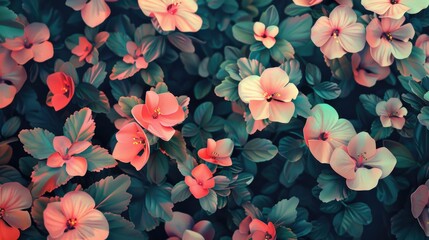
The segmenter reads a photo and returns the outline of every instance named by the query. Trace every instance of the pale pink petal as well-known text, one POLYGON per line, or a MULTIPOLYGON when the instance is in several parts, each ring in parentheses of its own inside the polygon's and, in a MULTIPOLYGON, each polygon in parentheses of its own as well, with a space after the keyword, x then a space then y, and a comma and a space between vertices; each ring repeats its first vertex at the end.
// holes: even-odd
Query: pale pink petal
POLYGON ((326 141, 320 140, 308 140, 308 146, 313 156, 321 163, 329 163, 333 150, 332 146, 326 141))
POLYGON ((11 54, 11 56, 18 64, 23 65, 33 58, 33 52, 32 50, 27 48, 23 48, 23 49, 17 51, 13 51, 11 54))
POLYGON ((34 61, 37 62, 44 62, 52 58, 54 54, 54 51, 52 43, 48 41, 46 41, 40 44, 34 44, 32 48, 32 49, 34 56, 34 61))
POLYGON ((343 177, 347 179, 354 179, 356 176, 355 171, 356 165, 356 161, 352 159, 346 151, 345 151, 341 148, 336 148, 333 152, 331 157, 330 160, 330 164, 333 170, 337 173, 343 177))
POLYGON ((0 206, 6 210, 6 212, 10 211, 19 210, 25 209, 31 207, 32 203, 32 198, 29 190, 20 184, 16 182, 8 182, 0 185, 0 206))
POLYGON ((415 33, 414 27, 409 23, 406 24, 402 26, 398 29, 392 32, 391 33, 394 39, 399 40, 406 42, 407 42, 414 37, 415 33))
POLYGON ((293 116, 295 111, 295 107, 294 103, 290 102, 283 102, 272 100, 269 104, 269 120, 274 122, 287 123, 288 123, 293 116))
POLYGON ((145 12, 149 12, 149 13, 153 12, 157 13, 158 12, 166 12, 167 10, 167 4, 165 1, 153 0, 138 0, 139 7, 145 12))
POLYGON ((98 48, 102 46, 105 42, 107 42, 108 37, 109 39, 109 33, 104 31, 103 32, 99 32, 95 37, 94 41, 95 43, 95 47, 98 48))
POLYGON ((270 26, 266 28, 266 35, 273 38, 277 36, 279 32, 279 28, 276 26, 270 26))
POLYGON ((359 159, 359 158, 363 153, 366 158, 370 158, 376 155, 377 150, 376 149, 376 144, 374 139, 366 132, 360 132, 360 133, 353 137, 350 141, 347 147, 348 154, 354 158, 355 159, 359 159))
POLYGON ((54 149, 62 156, 68 155, 67 154, 67 152, 69 148, 70 148, 72 144, 69 138, 68 138, 64 136, 56 136, 55 138, 54 136, 53 143, 54 149))
POLYGON ((299 91, 295 84, 291 83, 288 83, 286 86, 281 89, 277 90, 277 92, 276 93, 280 95, 278 96, 273 97, 277 100, 280 100, 286 102, 290 102, 298 96, 299 92, 299 91))
POLYGON ((353 53, 360 52, 365 46, 365 30, 364 26, 360 23, 355 23, 343 29, 341 33, 339 35, 339 40, 342 47, 348 52, 353 53))
POLYGON ((66 0, 66 3, 65 4, 69 7, 73 8, 75 11, 79 11, 83 8, 84 8, 87 1, 88 0, 66 0))
POLYGON ((370 47, 373 48, 378 47, 381 43, 381 38, 383 33, 383 29, 381 28, 381 24, 379 19, 377 18, 375 18, 367 25, 366 30, 366 39, 370 47))
POLYGON ((265 98, 264 96, 265 92, 262 88, 261 83, 261 76, 251 75, 240 81, 239 85, 238 86, 238 92, 240 97, 243 102, 248 103, 252 100, 264 100, 265 98))
POLYGON ((269 118, 270 114, 270 103, 265 100, 251 100, 249 104, 249 106, 252 116, 255 120, 260 120, 269 118))
POLYGON ((1 219, 0 220, 0 239, 9 240, 18 240, 19 236, 20 236, 20 232, 17 228, 9 226, 6 222, 1 219))
POLYGON ((272 48, 275 44, 276 43, 276 39, 272 37, 267 37, 263 39, 262 38, 262 42, 264 46, 268 49, 272 48))
POLYGON ((66 223, 69 218, 70 217, 74 217, 69 215, 67 216, 64 215, 62 207, 63 202, 52 202, 48 204, 46 208, 43 212, 44 225, 48 232, 51 238, 58 238, 62 236, 66 228, 66 223))
POLYGON ((84 151, 89 147, 91 146, 91 143, 88 141, 81 141, 73 143, 68 151, 68 153, 70 156, 73 155, 78 154, 84 151))
POLYGON ((173 216, 171 220, 166 222, 164 227, 165 231, 169 237, 176 236, 180 238, 181 238, 185 230, 190 229, 191 229, 194 224, 194 220, 193 219, 190 215, 180 212, 173 212, 173 216))
POLYGON ((393 117, 391 118, 390 118, 393 128, 400 130, 402 129, 405 124, 406 121, 405 118, 401 117, 393 117))
POLYGON ((28 211, 15 211, 11 212, 6 212, 6 214, 3 219, 10 225, 19 229, 24 230, 30 227, 31 225, 31 219, 30 215, 28 211))
POLYGON ((110 15, 111 11, 109 7, 104 0, 90 0, 81 11, 82 18, 86 25, 87 25, 93 28, 99 25, 105 21, 109 15, 110 15))
POLYGON ((211 153, 215 151, 217 143, 216 142, 216 141, 210 138, 208 139, 207 140, 207 145, 206 152, 211 153))
POLYGON ((328 18, 324 16, 323 16, 319 18, 311 29, 311 39, 316 46, 320 47, 327 43, 330 38, 331 38, 332 34, 332 33, 335 29, 332 27, 330 22, 328 18))
POLYGON ((405 17, 402 17, 398 19, 387 18, 383 18, 381 21, 381 27, 384 33, 391 33, 398 30, 403 24, 405 21, 406 20, 405 17))
POLYGON ((146 92, 145 100, 145 104, 147 107, 149 111, 149 112, 153 112, 159 105, 159 96, 156 92, 152 91, 147 91, 149 92, 146 92))
POLYGON ((67 173, 71 176, 84 176, 87 170, 87 162, 85 158, 80 157, 76 157, 72 156, 74 157, 70 157, 70 159, 66 161, 66 169, 67 173))
POLYGON ((412 49, 413 46, 411 42, 407 42, 397 41, 394 40, 390 42, 392 47, 391 48, 391 52, 393 56, 397 59, 404 59, 410 56, 412 49))
POLYGON ((324 0, 293 0, 293 1, 296 5, 301 6, 308 7, 316 5, 322 2, 324 0))
POLYGON ((351 7, 350 7, 342 5, 335 7, 332 11, 329 16, 329 19, 331 23, 332 28, 337 29, 341 31, 349 27, 349 25, 356 23, 357 19, 357 15, 356 14, 351 7))
POLYGON ((381 17, 391 18, 394 19, 398 19, 404 16, 405 12, 407 12, 410 8, 402 4, 392 4, 391 6, 381 17))
POLYGON ((362 0, 361 3, 367 10, 374 12, 380 15, 383 15, 386 11, 390 10, 389 9, 392 5, 389 1, 383 0, 362 0))
POLYGON ((320 135, 323 131, 322 132, 321 126, 322 122, 315 119, 315 118, 311 116, 309 117, 308 117, 305 125, 303 129, 303 132, 304 138, 306 142, 310 139, 318 139, 320 135))
POLYGON ((78 220, 80 224, 76 225, 76 229, 84 239, 106 239, 109 234, 109 226, 108 222, 103 213, 95 209, 90 209, 82 216, 78 220))
POLYGON ((380 120, 382 124, 383 127, 391 127, 392 125, 391 118, 387 116, 380 116, 380 120))
POLYGON ((380 43, 377 47, 373 48, 370 49, 371 53, 371 55, 376 62, 381 66, 390 66, 393 62, 394 59, 392 53, 392 47, 390 43, 384 38, 381 38, 381 42, 380 43))
POLYGON ((196 232, 189 230, 185 230, 183 235, 182 240, 205 240, 203 236, 200 234, 196 232))
POLYGON ((216 141, 216 146, 215 151, 219 156, 220 157, 227 157, 231 156, 234 146, 234 144, 232 140, 228 138, 227 138, 216 141))
POLYGON ((411 195, 410 197, 411 201, 411 211, 414 218, 418 218, 420 214, 421 214, 428 203, 429 201, 429 190, 427 186, 425 185, 420 185, 411 195))
POLYGON ((265 69, 261 75, 260 79, 260 83, 262 88, 265 92, 269 94, 273 94, 279 91, 279 89, 284 88, 289 82, 289 78, 286 72, 280 68, 278 67, 274 67, 276 68, 269 68, 265 69))
POLYGON ((196 14, 190 12, 182 11, 178 11, 175 16, 176 27, 182 32, 196 32, 201 29, 202 25, 202 18, 196 14))
POLYGON ((17 92, 17 89, 13 86, 4 83, 0 83, 0 109, 1 109, 7 106, 12 103, 15 96, 17 92))
POLYGON ((95 205, 94 199, 87 193, 82 191, 74 191, 67 193, 61 200, 61 207, 62 211, 66 218, 67 219, 73 218, 82 219, 80 218, 84 216, 92 209, 94 209, 95 205))
POLYGON ((153 12, 153 13, 155 17, 158 21, 163 31, 174 31, 176 27, 176 21, 177 17, 174 16, 167 13, 163 13, 153 12))
POLYGON ((370 190, 376 187, 380 178, 382 174, 382 170, 375 168, 370 169, 362 168, 358 168, 356 171, 356 178, 352 179, 347 179, 346 182, 347 186, 351 189, 357 191, 365 191, 370 190))
POLYGON ((215 230, 211 222, 206 220, 203 220, 198 222, 193 226, 192 230, 199 233, 203 236, 205 240, 214 240, 215 230))
POLYGON ((321 48, 322 53, 329 59, 341 58, 343 56, 347 53, 343 48, 341 45, 339 40, 334 38, 335 37, 331 37, 321 48))
POLYGON ((330 136, 329 140, 331 144, 335 147, 346 145, 352 137, 356 135, 356 132, 351 122, 346 119, 339 119, 336 123, 336 125, 331 128, 330 132, 330 136))
POLYGON ((374 156, 370 158, 366 161, 364 163, 365 166, 369 166, 371 167, 380 169, 382 172, 382 174, 380 178, 384 178, 388 176, 393 170, 395 166, 397 161, 395 157, 387 148, 383 147, 376 149, 376 151, 375 156, 374 156))
MULTIPOLYGON (((391 113, 387 111, 387 102, 385 101, 381 101, 377 103, 376 108, 376 112, 378 116, 385 116, 390 114, 391 113)), ((402 104, 401 105, 402 107, 402 104)))
POLYGON ((253 26, 253 30, 256 35, 259 36, 263 36, 265 32, 265 28, 266 28, 265 24, 261 22, 255 22, 253 26))
POLYGON ((25 31, 25 35, 28 39, 29 43, 35 44, 39 44, 44 42, 48 40, 50 38, 50 34, 49 29, 46 25, 42 23, 35 22, 26 26, 24 30, 25 31))
POLYGON ((423 230, 427 238, 428 236, 429 238, 429 216, 428 209, 426 209, 424 214, 421 214, 419 218, 418 219, 419 224, 423 230))
POLYGON ((64 165, 65 161, 64 161, 62 156, 57 152, 54 153, 48 157, 47 161, 47 165, 52 168, 56 168, 61 167, 64 165))

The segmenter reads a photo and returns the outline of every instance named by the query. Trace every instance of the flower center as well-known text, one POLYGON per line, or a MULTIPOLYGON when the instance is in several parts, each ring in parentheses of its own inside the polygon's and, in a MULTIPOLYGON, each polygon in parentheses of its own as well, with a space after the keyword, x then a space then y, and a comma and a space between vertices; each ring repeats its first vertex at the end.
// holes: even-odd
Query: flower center
POLYGON ((153 114, 152 115, 153 119, 157 119, 158 117, 161 113, 161 112, 159 107, 155 109, 153 114))
POLYGON ((333 29, 331 36, 334 38, 337 43, 339 43, 338 37, 340 33, 340 30, 339 29, 335 29, 334 31, 333 29))
POLYGON ((0 219, 4 219, 3 218, 5 215, 5 209, 4 208, 0 208, 0 219))
POLYGON ((170 4, 167 7, 167 11, 168 13, 173 15, 177 13, 179 6, 182 3, 180 2, 174 2, 170 4))
POLYGON ((66 225, 67 229, 66 227, 65 232, 67 232, 67 231, 75 229, 75 227, 77 223, 77 219, 75 218, 71 218, 67 220, 66 225))
POLYGON ((204 184, 200 181, 196 182, 198 183, 198 185, 202 186, 204 184))
POLYGON ((395 4, 399 3, 399 0, 390 0, 391 4, 395 4))
POLYGON ((1 79, 0 77, 0 84, 3 83, 7 84, 8 85, 13 85, 11 81, 5 79, 1 79))
POLYGON ((146 145, 146 141, 142 138, 138 137, 133 137, 133 143, 134 145, 143 144, 144 146, 146 145))
POLYGON ((272 235, 267 232, 265 234, 265 238, 263 239, 269 240, 267 239, 272 239, 272 235))
POLYGON ((360 153, 358 156, 356 167, 358 167, 358 168, 363 166, 364 161, 367 161, 368 160, 366 156, 366 152, 362 152, 364 153, 360 153))
POLYGON ((34 45, 27 40, 29 39, 24 39, 24 46, 27 50, 28 49, 30 48, 34 45))
POLYGON ((271 100, 277 100, 274 98, 279 97, 282 95, 279 93, 270 94, 266 92, 264 94, 264 98, 269 102, 271 102, 271 100))
POLYGON ((330 135, 329 132, 322 132, 319 136, 319 138, 317 139, 324 141, 328 140, 330 135))
POLYGON ((391 33, 383 33, 382 37, 383 37, 389 41, 389 42, 393 41, 393 37, 391 33))

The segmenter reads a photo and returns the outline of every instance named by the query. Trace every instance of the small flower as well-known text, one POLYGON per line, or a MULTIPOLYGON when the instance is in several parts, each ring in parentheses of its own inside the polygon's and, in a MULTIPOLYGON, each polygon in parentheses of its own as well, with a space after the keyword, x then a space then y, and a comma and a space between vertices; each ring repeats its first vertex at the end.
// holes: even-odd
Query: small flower
POLYGON ((258 22, 256 22, 253 27, 254 32, 254 36, 257 41, 261 41, 265 47, 269 49, 273 47, 275 45, 276 41, 275 37, 276 37, 279 32, 279 28, 276 26, 270 26, 266 27, 264 23, 258 22))
POLYGON ((347 119, 339 119, 338 113, 336 112, 334 108, 327 104, 317 104, 311 111, 311 116, 307 118, 306 124, 303 129, 304 139, 312 154, 320 163, 329 163, 331 155, 335 148, 346 145, 351 138, 357 134, 353 126, 347 119))
POLYGON ((146 16, 155 17, 163 31, 173 31, 177 28, 182 32, 196 32, 200 29, 202 25, 202 21, 201 17, 194 13, 198 10, 198 6, 195 0, 138 0, 138 3, 141 9, 146 16))
POLYGON ((253 219, 251 223, 249 224, 250 232, 251 233, 249 237, 252 239, 257 240, 276 240, 276 230, 274 225, 272 222, 268 222, 268 224, 266 224, 260 220, 256 219, 253 219))
POLYGON ((195 224, 193 219, 190 215, 180 212, 173 212, 173 216, 171 220, 165 223, 165 231, 169 237, 168 240, 193 239, 195 238, 185 238, 185 234, 193 236, 197 236, 199 237, 194 239, 212 240, 215 234, 215 230, 213 226, 210 221, 204 220, 200 221, 195 224))
POLYGON ((72 53, 78 57, 79 57, 79 62, 85 61, 89 63, 96 64, 98 63, 98 54, 99 56, 98 50, 107 40, 109 36, 109 33, 105 32, 99 32, 94 38, 94 43, 92 43, 84 36, 80 36, 78 39, 79 43, 71 50, 72 53))
POLYGON ((363 191, 370 190, 376 187, 379 180, 388 176, 393 170, 397 161, 395 157, 387 148, 383 147, 376 149, 376 144, 374 139, 366 132, 361 132, 353 137, 350 141, 347 147, 339 147, 335 149, 330 160, 330 164, 333 170, 346 179, 346 183, 349 188, 356 191, 363 191))
POLYGON ((429 35, 425 34, 422 34, 417 38, 415 46, 423 50, 425 54, 426 59, 425 61, 425 65, 426 73, 429 74, 429 35))
POLYGON ((250 230, 249 226, 252 221, 252 219, 250 216, 246 216, 241 222, 239 225, 239 229, 235 230, 233 235, 232 238, 234 240, 249 240, 250 230))
POLYGON ((123 60, 125 63, 132 64, 138 69, 136 70, 145 69, 148 67, 148 64, 144 58, 142 51, 141 53, 141 48, 137 46, 134 42, 130 41, 128 42, 127 42, 126 46, 128 53, 128 54, 123 57, 123 60))
POLYGON ((65 4, 71 8, 76 11, 81 11, 81 15, 83 20, 85 24, 92 28, 96 27, 102 23, 107 19, 111 12, 109 6, 105 2, 114 2, 111 0, 88 0, 90 1, 84 0, 67 0, 65 4))
POLYGON ((362 0, 361 3, 367 10, 377 13, 378 15, 382 15, 382 17, 395 19, 399 19, 404 16, 405 13, 415 14, 428 7, 429 5, 429 0, 370 0, 362 0))
POLYGON ((20 184, 16 182, 8 182, 0 185, 0 239, 9 240, 17 240, 20 235, 19 229, 24 230, 31 226, 31 218, 28 212, 23 210, 31 207, 32 203, 32 197, 29 190, 20 184))
POLYGON ((215 186, 215 179, 213 178, 213 174, 208 167, 204 164, 200 164, 192 170, 191 175, 193 176, 185 176, 185 182, 189 187, 189 189, 193 196, 198 199, 202 198, 208 195, 209 194, 209 190, 215 186))
MULTIPOLYGON (((306 7, 310 7, 321 3, 324 0, 293 0, 293 1, 296 5, 306 7)), ((353 6, 352 0, 336 0, 337 3, 341 5, 345 5, 350 7, 354 7, 353 6)))
POLYGON ((406 108, 404 107, 403 106, 401 101, 397 98, 390 98, 387 102, 385 101, 380 101, 376 106, 376 112, 379 117, 380 115, 380 120, 382 124, 383 127, 392 127, 396 129, 401 130, 403 127, 406 121, 404 117, 408 113, 406 108))
POLYGON ((22 87, 27 79, 27 75, 25 70, 23 66, 18 65, 10 56, 10 52, 4 48, 0 47, 0 105, 0 109, 5 108, 13 102, 14 98, 17 93, 22 87))
POLYGON ((49 234, 49 239, 57 240, 64 239, 82 239, 91 240, 106 239, 109 234, 109 224, 103 213, 96 209, 94 200, 88 193, 81 191, 73 191, 65 194, 61 201, 48 203, 46 208, 43 213, 44 224, 49 234))
POLYGON ((377 62, 375 62, 370 53, 369 48, 365 48, 365 50, 360 53, 355 53, 352 55, 351 62, 355 81, 359 84, 363 86, 370 87, 375 86, 376 82, 387 78, 390 73, 390 67, 384 67, 380 66, 377 62))
POLYGON ((289 82, 289 76, 281 68, 275 67, 277 68, 269 68, 262 72, 261 76, 253 75, 247 77, 239 82, 238 91, 240 97, 243 102, 248 103, 252 115, 255 120, 269 119, 271 121, 275 122, 288 123, 292 117, 295 111, 295 106, 292 100, 297 98, 299 92, 295 84, 289 82))
POLYGON ((32 59, 37 62, 43 62, 53 57, 54 53, 53 47, 52 43, 48 41, 50 35, 49 28, 45 24, 41 23, 31 23, 24 28, 24 35, 13 39, 7 39, 3 44, 4 47, 12 51, 11 56, 17 63, 22 65, 26 63, 32 59))
POLYGON ((381 21, 377 18, 375 18, 368 24, 367 28, 366 39, 370 47, 370 51, 373 58, 378 64, 384 67, 389 66, 393 63, 394 58, 399 59, 405 59, 411 54, 412 48, 412 43, 409 41, 414 37, 415 33, 413 26, 409 23, 404 25, 405 17, 403 17, 397 20, 388 18, 382 18, 381 21))
POLYGON ((357 23, 357 15, 350 7, 341 5, 333 9, 329 16, 330 17, 323 16, 318 19, 311 30, 311 38, 314 44, 319 47, 324 55, 329 59, 340 58, 348 52, 351 53, 355 53, 361 51, 365 45, 365 28, 362 23, 357 23))
POLYGON ((176 98, 174 95, 168 92, 159 94, 153 91, 147 91, 146 94, 145 103, 134 106, 132 110, 132 114, 136 121, 144 128, 156 136, 160 138, 165 141, 169 141, 175 133, 174 126, 184 121, 185 117, 185 114, 182 107, 180 107, 176 98))
POLYGON ((127 163, 131 163, 131 165, 135 167, 137 171, 141 170, 146 164, 149 158, 150 152, 150 145, 147 137, 145 133, 141 127, 135 122, 131 122, 121 128, 117 134, 116 132, 116 138, 118 141, 113 151, 112 156, 122 162, 127 163))
POLYGON ((203 148, 198 151, 198 156, 202 159, 208 162, 221 166, 231 166, 232 164, 231 156, 234 146, 234 144, 231 139, 227 138, 216 141, 210 138, 207 141, 207 148, 203 148))
POLYGON ((429 202, 429 179, 424 185, 420 185, 411 195, 410 200, 411 198, 411 210, 413 217, 417 219, 421 228, 422 228, 426 236, 429 237, 429 206, 428 208, 429 202))
POLYGON ((66 107, 71 100, 74 94, 75 88, 75 84, 72 77, 63 72, 56 72, 51 74, 47 78, 47 84, 50 91, 47 98, 46 102, 49 107, 54 107, 55 111, 58 111, 66 107))
POLYGON ((81 153, 91 146, 91 143, 87 141, 83 141, 72 143, 67 137, 63 136, 55 136, 53 142, 53 146, 56 152, 50 155, 47 160, 47 164, 49 167, 56 168, 61 167, 66 163, 66 169, 67 173, 71 176, 84 176, 87 170, 87 162, 85 158, 74 155, 81 153))

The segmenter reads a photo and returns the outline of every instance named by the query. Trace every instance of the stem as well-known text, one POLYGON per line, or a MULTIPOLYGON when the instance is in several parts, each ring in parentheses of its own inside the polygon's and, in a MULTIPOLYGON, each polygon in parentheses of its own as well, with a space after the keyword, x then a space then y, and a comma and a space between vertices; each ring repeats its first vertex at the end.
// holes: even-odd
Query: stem
POLYGON ((8 144, 11 143, 19 141, 20 140, 16 137, 12 137, 10 138, 0 142, 0 145, 8 144))

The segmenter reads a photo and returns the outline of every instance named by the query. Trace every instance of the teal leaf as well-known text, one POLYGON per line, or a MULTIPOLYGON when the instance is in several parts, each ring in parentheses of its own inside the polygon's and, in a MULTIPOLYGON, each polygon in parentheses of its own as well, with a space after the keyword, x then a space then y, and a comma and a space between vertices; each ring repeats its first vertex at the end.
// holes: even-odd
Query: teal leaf
POLYGON ((164 151, 166 155, 173 159, 180 160, 185 159, 186 157, 186 143, 182 135, 179 131, 176 131, 172 138, 168 141, 159 140, 159 144, 160 148, 164 151))
POLYGON ((28 184, 27 181, 23 178, 20 172, 13 167, 9 165, 4 165, 0 166, 0 184, 3 184, 7 182, 18 182, 25 186, 29 185, 28 184))
POLYGON ((289 199, 284 199, 280 201, 275 205, 273 207, 268 215, 267 219, 271 222, 277 226, 287 226, 295 222, 295 220, 297 216, 297 211, 296 209, 298 205, 299 201, 299 199, 295 197, 293 197, 289 199))
POLYGON ((303 15, 305 13, 311 12, 312 9, 309 7, 307 7, 299 6, 293 3, 292 3, 287 6, 286 7, 284 11, 285 14, 291 16, 296 16, 303 15))
POLYGON ((200 130, 200 128, 194 123, 186 123, 182 128, 182 133, 184 137, 192 137, 196 135, 197 135, 200 130))
POLYGON ((353 203, 347 206, 345 210, 335 215, 333 222, 334 227, 337 233, 341 236, 345 236, 346 233, 355 238, 359 238, 363 231, 362 225, 369 225, 372 221, 372 217, 371 210, 366 203, 358 202, 357 203, 353 203))
POLYGON ((377 96, 373 94, 361 94, 359 97, 359 99, 366 111, 370 113, 370 114, 374 116, 378 116, 376 112, 376 106, 382 99, 377 96))
POLYGON ((67 174, 65 165, 59 168, 52 168, 46 165, 46 162, 39 162, 39 164, 34 167, 34 170, 31 176, 33 185, 31 191, 31 192, 34 197, 38 197, 42 195, 47 192, 50 192, 55 189, 67 183, 72 177, 67 174))
POLYGON ((251 161, 256 162, 261 162, 268 161, 275 157, 277 155, 278 151, 277 146, 273 145, 271 141, 267 139, 255 138, 250 141, 243 147, 242 154, 243 156, 251 161))
POLYGON ((132 115, 131 111, 133 107, 139 104, 141 104, 143 103, 142 99, 139 98, 134 96, 127 97, 123 96, 121 96, 118 101, 118 104, 122 112, 128 116, 128 117, 132 117, 132 115))
POLYGON ((253 27, 254 23, 252 22, 239 22, 232 27, 232 31, 233 35, 236 40, 245 44, 252 44, 256 41, 254 37, 253 27))
POLYGON ((145 60, 149 63, 160 57, 164 54, 166 48, 165 39, 164 37, 158 36, 147 36, 149 37, 145 37, 142 41, 141 50, 145 60))
POLYGON ((417 117, 420 123, 421 124, 427 128, 428 130, 429 128, 429 106, 426 106, 422 108, 420 113, 419 113, 417 117))
POLYGON ((67 119, 65 123, 63 128, 64 136, 68 137, 72 142, 83 141, 90 141, 94 135, 95 127, 95 123, 92 117, 92 110, 88 108, 84 108, 78 111, 77 111, 67 119))
POLYGON ((158 226, 160 222, 159 222, 158 218, 154 217, 151 215, 146 207, 145 202, 141 199, 137 199, 139 200, 133 200, 130 205, 129 207, 129 211, 130 219, 135 225, 138 230, 144 231, 148 231, 152 230, 158 226))
POLYGON ((296 85, 300 84, 302 78, 302 74, 299 61, 296 60, 296 59, 292 59, 283 63, 280 67, 288 74, 290 82, 295 84, 296 85))
POLYGON ((295 139, 291 137, 290 136, 282 138, 279 142, 279 146, 278 151, 279 149, 279 154, 287 159, 288 161, 293 162, 299 161, 303 156, 304 152, 303 146, 305 146, 305 143, 301 140, 295 139))
POLYGON ((391 219, 391 233, 395 235, 398 240, 410 240, 408 239, 417 240, 425 240, 427 239, 417 220, 411 215, 411 211, 408 209, 402 209, 395 215, 391 219))
POLYGON ((104 213, 109 225, 109 234, 107 240, 125 239, 130 240, 144 240, 149 239, 144 235, 140 232, 141 231, 136 230, 134 224, 126 219, 119 215, 107 212, 108 213, 104 213))
POLYGON ((209 213, 210 214, 215 213, 217 208, 217 197, 216 193, 212 190, 210 189, 208 195, 204 197, 199 199, 200 204, 202 209, 209 213))
POLYGON ((222 118, 218 116, 212 116, 212 117, 208 123, 209 124, 204 125, 204 130, 206 130, 208 132, 215 132, 219 131, 223 129, 225 124, 225 120, 222 118))
POLYGON ((248 136, 246 129, 246 124, 243 120, 242 116, 238 114, 231 114, 225 122, 224 126, 224 130, 228 137, 229 138, 234 142, 234 145, 239 146, 244 146, 248 139, 249 134, 248 136))
POLYGON ((286 18, 285 20, 280 23, 279 27, 280 31, 277 37, 284 39, 291 43, 294 48, 302 47, 311 44, 310 39, 311 28, 313 23, 312 18, 310 14, 305 14, 301 16, 299 16, 286 18))
POLYGON ((207 125, 212 117, 214 108, 213 103, 209 102, 204 102, 197 107, 194 113, 194 120, 197 125, 203 126, 207 125))
POLYGON ((172 219, 173 213, 172 209, 174 205, 172 201, 171 200, 171 195, 170 191, 163 187, 152 186, 147 190, 145 199, 145 203, 148 210, 150 214, 154 217, 158 217, 164 220, 164 221, 168 221, 172 219))
POLYGON ((276 61, 280 63, 286 62, 284 61, 286 60, 290 60, 294 58, 295 51, 291 43, 283 39, 278 39, 276 42, 276 43, 270 50, 271 57, 276 61))
POLYGON ((110 155, 107 149, 101 147, 97 145, 93 146, 91 146, 83 152, 79 154, 75 155, 85 158, 87 161, 88 167, 88 171, 95 172, 99 172, 104 169, 107 168, 111 168, 116 167, 117 163, 114 158, 110 155))
POLYGON ((23 145, 24 151, 38 159, 45 159, 49 157, 52 153, 56 152, 53 146, 53 140, 55 136, 54 134, 46 130, 39 128, 28 130, 23 130, 19 133, 18 137, 23 145))
POLYGON ((83 77, 82 82, 90 83, 92 85, 97 88, 103 83, 106 78, 107 74, 106 70, 105 72, 106 66, 106 64, 105 63, 101 61, 94 65, 86 71, 83 77))
POLYGON ((157 64, 153 62, 151 63, 150 63, 146 69, 142 69, 140 73, 145 83, 150 86, 155 86, 157 83, 162 82, 163 82, 164 78, 164 73, 161 67, 157 64))
POLYGON ((307 81, 310 85, 316 85, 320 83, 322 78, 321 72, 319 68, 316 65, 309 63, 307 65, 306 63, 305 76, 305 77, 307 81))
POLYGON ((128 54, 126 47, 127 42, 131 41, 130 37, 124 33, 120 32, 112 32, 114 33, 109 33, 109 37, 106 43, 107 47, 114 53, 118 56, 121 57, 122 57, 128 54))
POLYGON ((388 138, 392 133, 393 132, 393 128, 389 127, 383 127, 381 123, 379 118, 375 119, 371 125, 371 134, 370 132, 371 137, 375 139, 376 141, 382 139, 388 138))
POLYGON ((124 174, 122 174, 114 178, 111 176, 105 178, 93 184, 86 189, 86 192, 90 194, 93 198, 95 202, 95 208, 103 212, 107 212, 119 214, 127 210, 132 196, 127 191, 131 183, 130 177, 124 174))
POLYGON ((180 32, 173 32, 167 36, 170 43, 181 51, 191 53, 195 52, 195 48, 192 42, 192 39, 186 35, 180 32))
POLYGON ((18 16, 11 10, 9 8, 2 6, 0 6, 0 39, 3 40, 6 38, 13 38, 21 36, 24 34, 24 27, 21 23, 16 20, 18 16))
POLYGON ((341 94, 340 97, 345 97, 349 95, 350 93, 354 88, 356 84, 355 82, 353 73, 351 63, 345 54, 343 57, 331 60, 327 60, 327 62, 330 67, 332 73, 332 77, 340 81, 339 86, 341 90, 341 94))
POLYGON ((203 79, 203 80, 198 81, 194 86, 194 92, 195 98, 199 100, 203 98, 209 94, 212 88, 212 83, 208 80, 203 79))
POLYGON ((391 205, 395 203, 397 199, 399 190, 398 185, 395 179, 391 176, 387 176, 379 181, 377 187, 377 199, 382 202, 386 205, 391 205))
POLYGON ((262 13, 260 18, 260 22, 264 23, 266 27, 271 26, 277 26, 279 22, 279 15, 277 10, 275 6, 273 5, 271 5, 262 13))
POLYGON ((28 156, 27 157, 23 157, 19 159, 19 169, 23 174, 24 176, 29 177, 30 177, 34 167, 38 164, 39 160, 35 158, 28 156))
POLYGON ((306 118, 310 116, 311 114, 311 110, 312 106, 307 96, 302 93, 299 93, 299 94, 295 100, 293 100, 293 102, 295 105, 295 111, 294 115, 298 115, 303 117, 306 118))
POLYGON ((190 176, 191 174, 191 172, 197 164, 195 159, 190 155, 188 155, 182 160, 178 160, 177 163, 177 167, 180 172, 183 176, 190 176))
POLYGON ((322 82, 314 86, 313 89, 317 95, 318 95, 322 98, 327 100, 331 100, 335 99, 339 97, 341 93, 341 91, 340 87, 336 83, 328 81, 324 81, 326 82, 322 82))
POLYGON ((285 163, 279 177, 279 182, 286 187, 291 187, 299 176, 303 173, 304 169, 304 162, 301 160, 296 162, 286 161, 285 163))
POLYGON ((31 210, 31 214, 32 218, 36 224, 38 228, 42 229, 42 230, 46 231, 46 229, 44 225, 43 212, 46 208, 48 204, 48 203, 53 202, 60 201, 60 198, 54 197, 49 198, 47 197, 39 197, 33 201, 33 204, 31 210))
POLYGON ((387 148, 395 157, 397 160, 397 164, 396 162, 395 168, 411 168, 418 167, 419 163, 415 160, 412 154, 408 148, 400 143, 390 140, 384 140, 383 142, 383 146, 387 148))
POLYGON ((239 80, 240 80, 252 75, 261 75, 265 68, 258 60, 254 59, 240 58, 237 62, 238 70, 240 78, 239 80))
POLYGON ((121 61, 119 61, 113 66, 112 71, 112 72, 109 77, 112 80, 123 80, 131 77, 135 75, 139 70, 136 66, 132 64, 128 64, 121 61))
POLYGON ((236 101, 239 99, 238 90, 238 84, 239 82, 229 79, 231 78, 227 78, 220 83, 222 84, 217 85, 214 90, 215 94, 219 97, 223 97, 225 100, 230 101, 236 101))
POLYGON ((322 172, 318 177, 317 179, 318 185, 322 190, 320 193, 319 198, 321 201, 326 203, 334 200, 338 201, 346 199, 350 194, 350 190, 347 187, 345 183, 345 179, 335 173, 330 174, 329 172, 322 172))
POLYGON ((190 197, 191 193, 188 186, 184 181, 180 181, 172 188, 171 195, 171 199, 173 202, 174 203, 181 202, 185 200, 190 197))
POLYGON ((409 57, 395 61, 396 63, 397 68, 401 74, 401 75, 406 76, 406 77, 411 76, 416 80, 420 81, 422 79, 426 76, 426 71, 424 66, 426 58, 426 56, 423 50, 417 47, 413 47, 412 51, 409 57))
POLYGON ((165 179, 169 169, 168 159, 165 155, 160 152, 162 151, 156 151, 155 153, 151 153, 151 155, 147 164, 147 176, 150 182, 157 184, 161 184, 165 179))
POLYGON ((1 128, 1 136, 4 138, 8 138, 14 135, 18 130, 21 124, 21 121, 19 117, 15 116, 13 116, 5 122, 1 128))

